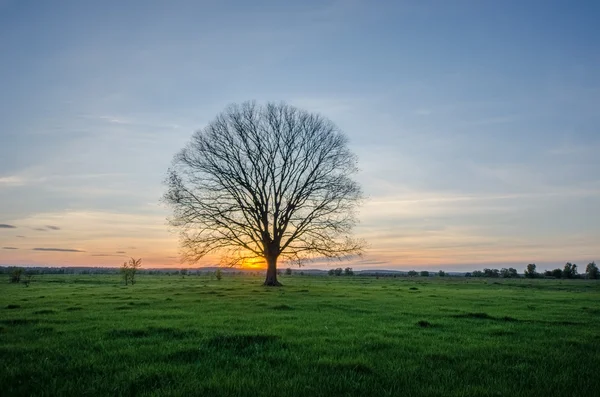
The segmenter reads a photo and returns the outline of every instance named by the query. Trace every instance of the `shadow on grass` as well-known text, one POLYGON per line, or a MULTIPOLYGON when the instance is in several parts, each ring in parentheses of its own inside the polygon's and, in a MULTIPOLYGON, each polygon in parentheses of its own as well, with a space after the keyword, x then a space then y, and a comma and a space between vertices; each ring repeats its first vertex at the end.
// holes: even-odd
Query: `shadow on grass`
POLYGON ((321 362, 317 364, 319 370, 336 376, 340 376, 340 374, 351 375, 370 375, 374 374, 374 370, 368 365, 362 362, 321 362))
POLYGON ((494 317, 489 315, 489 314, 481 312, 478 312, 474 313, 468 313, 460 314, 452 316, 452 317, 457 318, 466 318, 486 320, 504 321, 509 322, 519 322, 520 320, 508 316, 498 317, 494 317))
POLYGON ((10 326, 14 326, 29 325, 36 324, 40 322, 40 320, 32 319, 26 319, 19 318, 15 319, 10 319, 0 320, 0 323, 10 326))
POLYGON ((276 345, 281 345, 279 336, 272 335, 252 334, 243 334, 241 335, 218 335, 208 340, 207 345, 212 348, 231 350, 239 352, 250 349, 265 347, 272 347, 276 345))
POLYGON ((294 308, 288 305, 282 304, 280 305, 278 305, 271 308, 274 310, 287 311, 294 310, 294 308))
POLYGON ((158 337, 168 339, 183 339, 198 336, 197 332, 192 330, 188 331, 180 330, 175 328, 161 327, 150 327, 143 329, 114 329, 108 332, 107 335, 112 338, 143 338, 158 337))
POLYGON ((41 310, 35 311, 34 314, 53 314, 57 313, 57 311, 53 309, 43 309, 41 310))
POLYGON ((497 321, 519 323, 542 324, 551 325, 585 325, 585 323, 569 321, 570 320, 549 321, 551 320, 520 320, 509 316, 495 317, 486 313, 478 312, 476 313, 470 313, 458 314, 451 317, 458 318, 463 318, 484 320, 497 321))

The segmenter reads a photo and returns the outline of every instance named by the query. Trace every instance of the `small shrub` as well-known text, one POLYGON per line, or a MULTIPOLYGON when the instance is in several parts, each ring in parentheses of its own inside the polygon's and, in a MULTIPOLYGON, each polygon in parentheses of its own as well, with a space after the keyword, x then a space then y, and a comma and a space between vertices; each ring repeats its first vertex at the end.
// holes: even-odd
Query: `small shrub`
POLYGON ((13 283, 19 283, 21 280, 21 276, 23 275, 24 271, 24 269, 20 268, 14 268, 10 273, 10 282, 13 283))
POLYGON ((23 284, 27 287, 29 286, 31 282, 34 275, 34 273, 32 272, 26 272, 25 275, 25 277, 23 281, 23 284))
POLYGON ((134 286, 135 282, 135 276, 138 270, 141 266, 142 259, 137 259, 131 258, 128 262, 124 262, 124 263, 120 269, 122 275, 126 286, 129 283, 134 286))
POLYGON ((218 281, 220 281, 222 278, 222 273, 221 269, 217 269, 215 272, 215 276, 218 281))
POLYGON ((417 322, 417 325, 423 328, 427 328, 432 326, 433 325, 429 322, 424 320, 421 320, 417 322))

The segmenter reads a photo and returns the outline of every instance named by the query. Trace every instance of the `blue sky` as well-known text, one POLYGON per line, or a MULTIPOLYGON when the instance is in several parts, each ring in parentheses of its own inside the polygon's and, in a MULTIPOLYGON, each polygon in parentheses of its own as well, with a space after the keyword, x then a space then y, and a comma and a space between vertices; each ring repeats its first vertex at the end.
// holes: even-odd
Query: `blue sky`
POLYGON ((582 264, 599 259, 600 223, 600 49, 600 3, 593 1, 256 1, 107 1, 101 2, 0 0, 0 121, 0 225, 0 259, 0 263, 71 265, 119 265, 126 254, 145 258, 147 265, 178 265, 177 236, 168 230, 165 219, 170 212, 158 202, 164 190, 162 182, 173 155, 228 104, 247 100, 282 101, 328 116, 349 135, 352 149, 359 155, 360 181, 369 199, 362 209, 357 233, 371 244, 363 260, 352 264, 357 268, 418 268, 456 270, 508 265, 522 267, 532 262, 548 268, 570 261, 582 264))

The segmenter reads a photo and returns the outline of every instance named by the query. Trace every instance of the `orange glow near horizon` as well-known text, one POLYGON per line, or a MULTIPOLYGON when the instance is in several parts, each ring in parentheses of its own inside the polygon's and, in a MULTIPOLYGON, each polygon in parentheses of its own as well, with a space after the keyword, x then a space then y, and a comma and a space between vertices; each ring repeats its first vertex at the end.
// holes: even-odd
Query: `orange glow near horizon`
POLYGON ((242 262, 241 268, 254 269, 263 269, 267 267, 263 258, 253 257, 255 258, 245 258, 242 262))

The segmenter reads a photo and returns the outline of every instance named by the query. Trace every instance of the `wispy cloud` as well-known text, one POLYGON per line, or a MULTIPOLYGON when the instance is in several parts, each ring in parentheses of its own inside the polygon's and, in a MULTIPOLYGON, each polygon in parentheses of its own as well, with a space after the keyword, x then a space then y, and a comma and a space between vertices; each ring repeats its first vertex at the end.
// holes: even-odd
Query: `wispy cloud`
POLYGON ((20 235, 15 236, 18 238, 26 238, 26 236, 20 235))
POLYGON ((81 253, 86 251, 76 249, 60 248, 34 248, 31 250, 36 251, 41 251, 60 252, 68 252, 81 253))
POLYGON ((499 124, 512 123, 518 120, 518 116, 514 115, 505 115, 507 116, 502 116, 490 117, 472 120, 464 123, 465 125, 476 126, 483 126, 488 125, 499 124))
POLYGON ((47 225, 43 227, 33 227, 31 228, 32 230, 45 232, 50 231, 54 231, 61 230, 61 228, 57 226, 51 225, 47 225))
POLYGON ((117 254, 126 254, 126 252, 124 251, 116 251, 117 254))
POLYGON ((19 248, 13 247, 2 247, 2 249, 9 250, 16 250, 19 248))
POLYGON ((0 224, 0 229, 3 228, 9 229, 13 229, 17 227, 16 226, 8 224, 0 224))
POLYGON ((90 256, 95 257, 121 257, 124 255, 110 254, 93 254, 90 256))
POLYGON ((147 127, 167 129, 179 129, 180 125, 173 123, 152 122, 148 117, 128 117, 112 115, 81 115, 80 117, 84 119, 96 121, 102 123, 106 123, 115 125, 126 126, 147 127))
POLYGON ((4 185, 5 186, 19 186, 23 185, 25 181, 21 178, 17 176, 10 176, 6 177, 0 177, 0 186, 4 185))

